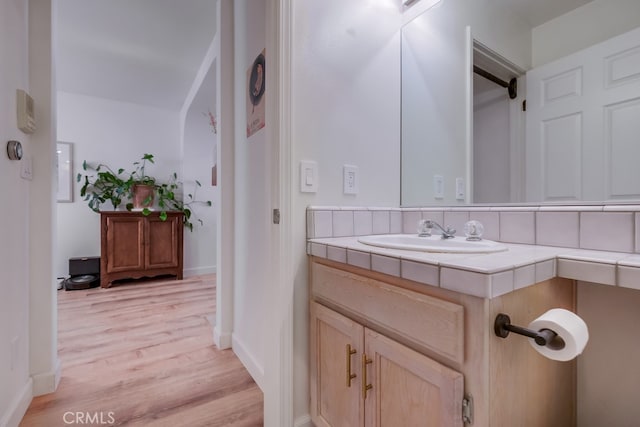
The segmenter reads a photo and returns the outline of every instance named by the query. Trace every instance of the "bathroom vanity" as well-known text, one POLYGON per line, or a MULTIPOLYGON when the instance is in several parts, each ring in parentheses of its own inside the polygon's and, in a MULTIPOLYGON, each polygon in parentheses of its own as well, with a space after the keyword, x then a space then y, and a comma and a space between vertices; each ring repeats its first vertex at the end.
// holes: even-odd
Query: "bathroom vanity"
POLYGON ((640 205, 590 206, 541 206, 450 208, 397 208, 312 206, 307 209, 307 253, 309 257, 311 415, 316 425, 364 424, 412 425, 414 413, 419 419, 433 396, 437 410, 427 406, 430 415, 418 425, 462 425, 462 407, 466 395, 473 401, 473 426, 575 426, 626 425, 637 417, 638 368, 634 356, 640 347, 634 327, 638 321, 636 306, 640 279, 640 205), (498 313, 509 314, 512 324, 524 327, 551 308, 565 308, 581 316, 589 328, 589 343, 577 360, 562 362, 546 359, 533 348, 526 337, 510 334, 505 340, 494 335, 494 322, 498 313), (507 251, 483 254, 444 253, 400 250, 389 245, 389 240, 406 246, 414 243, 392 235, 416 236, 416 225, 426 218, 461 230, 469 219, 484 223, 485 238, 507 246, 507 251), (612 345, 616 348, 616 363, 609 363, 612 345), (347 387, 347 365, 355 376, 347 387), (617 310, 600 313, 604 304, 617 310), (384 242, 386 248, 362 243, 384 242), (606 238, 592 230, 607 230, 606 238))
POLYGON ((576 361, 559 362, 546 359, 531 348, 527 338, 513 334, 503 340, 494 334, 493 323, 498 313, 510 314, 513 324, 527 325, 537 316, 551 308, 575 309, 575 286, 572 280, 554 278, 492 298, 474 296, 389 275, 312 255, 310 259, 310 349, 311 417, 317 426, 360 425, 397 425, 462 426, 465 422, 477 426, 575 426, 576 361))

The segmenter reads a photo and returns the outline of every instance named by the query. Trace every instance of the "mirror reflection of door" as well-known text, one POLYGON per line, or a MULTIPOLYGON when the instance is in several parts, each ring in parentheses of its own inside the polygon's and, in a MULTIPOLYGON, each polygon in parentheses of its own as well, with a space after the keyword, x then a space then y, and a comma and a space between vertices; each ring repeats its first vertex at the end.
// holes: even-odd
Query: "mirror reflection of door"
POLYGON ((521 107, 524 96, 524 79, 519 77, 525 72, 475 40, 473 54, 474 68, 479 69, 473 76, 473 184, 472 203, 504 203, 522 201, 522 174, 523 132, 521 107), (511 100, 508 91, 503 85, 491 80, 491 76, 505 84, 513 78, 518 78, 517 97, 511 100), (480 70, 486 72, 481 75, 480 70))

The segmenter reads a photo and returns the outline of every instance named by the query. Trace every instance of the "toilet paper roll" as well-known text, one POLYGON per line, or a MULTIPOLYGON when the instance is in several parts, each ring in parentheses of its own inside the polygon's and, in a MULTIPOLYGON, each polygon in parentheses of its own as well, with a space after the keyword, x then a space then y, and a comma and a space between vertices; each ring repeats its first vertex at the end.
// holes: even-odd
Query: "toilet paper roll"
POLYGON ((529 324, 529 328, 535 331, 539 331, 543 329, 549 329, 555 332, 564 342, 564 348, 558 348, 553 342, 545 346, 541 346, 535 343, 534 339, 529 339, 530 343, 534 349, 544 356, 550 359, 560 361, 568 361, 578 356, 584 350, 589 338, 588 328, 584 320, 574 313, 568 310, 556 308, 546 312, 534 320, 529 324))

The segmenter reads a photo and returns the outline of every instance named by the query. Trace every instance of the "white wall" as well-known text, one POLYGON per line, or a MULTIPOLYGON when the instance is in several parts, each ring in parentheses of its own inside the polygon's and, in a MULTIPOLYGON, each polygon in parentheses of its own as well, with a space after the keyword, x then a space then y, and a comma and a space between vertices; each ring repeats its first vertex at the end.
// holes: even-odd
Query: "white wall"
POLYGON ((51 256, 54 220, 52 183, 54 146, 52 139, 55 129, 51 76, 53 72, 53 53, 51 41, 52 9, 56 2, 32 2, 31 6, 27 0, 0 3, 0 61, 2 68, 0 79, 0 131, 2 143, 14 139, 22 142, 25 158, 31 157, 33 178, 30 182, 20 178, 21 161, 10 161, 5 154, 0 157, 0 193, 4 199, 0 206, 0 268, 3 272, 0 286, 3 295, 0 301, 0 426, 17 426, 34 394, 54 391, 59 375, 59 367, 56 354, 56 296, 51 275, 51 256), (16 124, 16 89, 24 89, 34 97, 37 129, 31 137, 19 131, 16 124))
POLYGON ((292 91, 292 144, 293 210, 292 214, 294 246, 291 251, 297 257, 291 261, 295 274, 294 311, 294 417, 300 422, 309 410, 308 355, 308 294, 305 211, 307 205, 398 206, 400 195, 400 44, 399 29, 402 21, 397 2, 384 0, 374 2, 365 0, 353 1, 331 0, 319 2, 293 2, 292 91), (319 184, 317 193, 299 193, 299 163, 302 159, 318 162, 319 184), (359 195, 344 195, 342 191, 342 167, 345 163, 359 166, 359 195))
MULTIPOLYGON (((133 161, 139 160, 146 152, 155 156, 155 164, 147 167, 147 172, 156 176, 161 180, 166 179, 175 171, 180 179, 182 175, 181 164, 179 121, 178 113, 140 105, 132 104, 75 94, 60 92, 58 96, 58 140, 74 143, 74 177, 79 173, 83 173, 82 164, 84 160, 92 164, 103 163, 116 170, 121 167, 131 171, 133 161)), ((74 203, 58 203, 57 246, 55 265, 55 274, 61 276, 68 275, 68 259, 72 257, 100 255, 99 215, 91 211, 79 195, 81 184, 74 182, 74 203)), ((108 202, 102 209, 108 210, 113 209, 108 202)))
POLYGON ((217 140, 217 136, 210 125, 209 112, 215 115, 216 95, 215 87, 216 81, 215 64, 210 64, 209 68, 202 81, 195 96, 190 104, 184 121, 183 142, 183 176, 185 200, 189 200, 187 194, 193 194, 197 202, 191 205, 194 232, 185 234, 184 245, 184 276, 216 273, 216 215, 214 207, 203 205, 200 201, 216 201, 218 188, 212 185, 212 167, 215 163, 217 140), (200 182, 200 187, 196 186, 196 181, 200 182), (202 220, 202 224, 198 223, 198 219, 202 220))
POLYGON ((20 178, 20 162, 9 160, 4 152, 6 141, 14 139, 21 141, 26 155, 32 155, 31 138, 17 129, 15 113, 16 89, 29 90, 28 67, 28 10, 26 1, 0 2, 0 61, 3 65, 0 77, 0 137, 2 152, 0 156, 0 190, 3 200, 0 205, 0 269, 3 273, 0 282, 2 293, 0 300, 0 427, 8 422, 29 382, 29 260, 28 256, 29 220, 29 194, 32 183, 20 178))
MULTIPOLYGON (((266 2, 259 0, 234 1, 234 45, 235 153, 235 232, 234 298, 233 319, 233 349, 259 385, 263 388, 267 337, 272 338, 265 329, 265 320, 269 314, 268 299, 270 270, 271 190, 271 147, 267 137, 267 129, 263 128, 247 139, 246 118, 247 93, 246 73, 256 57, 265 49, 266 2)), ((269 74, 270 60, 269 52, 266 52, 265 74, 269 74)), ((272 96, 268 86, 264 97, 272 96)))
POLYGON ((626 32, 639 26, 640 2, 633 0, 596 0, 533 29, 532 34, 532 64, 536 67, 626 32))

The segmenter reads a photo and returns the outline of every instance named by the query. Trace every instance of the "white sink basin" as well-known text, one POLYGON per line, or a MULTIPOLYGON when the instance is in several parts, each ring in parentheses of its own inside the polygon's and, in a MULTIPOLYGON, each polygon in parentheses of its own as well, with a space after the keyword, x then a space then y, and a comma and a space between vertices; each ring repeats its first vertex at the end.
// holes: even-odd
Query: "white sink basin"
POLYGON ((393 234, 389 235, 374 235, 357 237, 359 242, 369 245, 387 248, 428 252, 455 253, 491 253, 505 251, 508 249, 505 245, 491 240, 467 241, 466 238, 457 236, 447 239, 442 239, 440 235, 435 235, 428 237, 420 237, 416 235, 406 234, 393 234))

